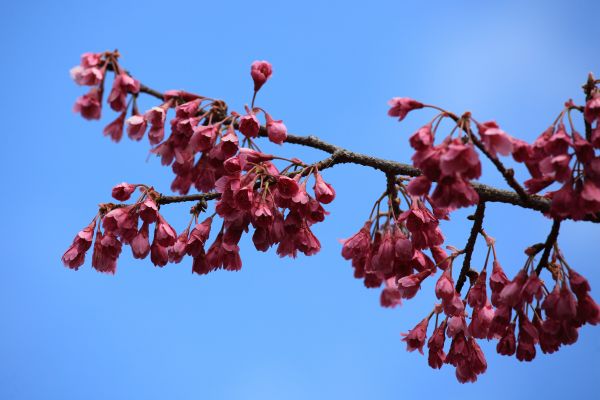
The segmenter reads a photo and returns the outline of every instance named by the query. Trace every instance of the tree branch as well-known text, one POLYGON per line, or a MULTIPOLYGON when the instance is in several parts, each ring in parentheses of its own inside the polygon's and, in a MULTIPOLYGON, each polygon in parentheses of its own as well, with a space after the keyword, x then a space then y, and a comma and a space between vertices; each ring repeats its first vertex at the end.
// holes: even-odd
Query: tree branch
POLYGON ((462 267, 457 281, 456 292, 459 294, 466 280, 467 274, 469 270, 472 256, 477 238, 482 228, 485 210, 485 202, 481 201, 477 207, 473 217, 474 221, 471 230, 467 243, 464 249, 464 254, 465 254, 462 267))
MULTIPOLYGON (((402 175, 413 177, 420 176, 421 172, 419 169, 407 164, 375 157, 351 151, 344 148, 327 142, 315 136, 303 136, 288 134, 285 141, 288 143, 301 145, 324 151, 333 155, 317 164, 318 168, 322 170, 337 164, 349 163, 366 166, 379 170, 387 174, 402 175)), ((515 192, 496 188, 476 182, 471 182, 472 186, 479 195, 481 202, 496 202, 509 204, 544 213, 549 212, 551 201, 547 198, 537 195, 528 195, 504 167, 500 168, 495 164, 515 192)), ((142 84, 139 91, 162 100, 164 95, 159 91, 142 84)), ((600 223, 600 216, 594 215, 589 215, 583 220, 600 223)), ((267 137, 267 131, 265 126, 260 126, 259 136, 267 137)), ((480 141, 476 139, 475 143, 481 151, 483 147, 480 141)), ((458 117, 451 113, 447 113, 453 119, 458 117)))
POLYGON ((554 219, 552 227, 544 245, 544 250, 541 258, 536 269, 537 276, 539 276, 543 268, 547 267, 550 254, 550 252, 558 237, 561 221, 560 219, 554 219))
POLYGON ((166 196, 162 195, 157 199, 157 203, 161 205, 184 202, 195 201, 204 201, 216 199, 220 197, 220 193, 214 192, 202 194, 197 194, 177 196, 166 196))

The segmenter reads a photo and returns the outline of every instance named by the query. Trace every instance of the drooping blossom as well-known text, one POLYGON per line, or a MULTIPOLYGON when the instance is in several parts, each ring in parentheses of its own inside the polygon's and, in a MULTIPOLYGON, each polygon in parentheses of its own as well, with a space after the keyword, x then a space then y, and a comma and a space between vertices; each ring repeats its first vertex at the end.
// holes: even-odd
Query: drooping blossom
POLYGON ((424 106, 421 102, 408 98, 395 97, 391 99, 388 103, 391 108, 388 112, 388 115, 394 117, 398 117, 400 121, 404 119, 409 112, 413 110, 423 108, 424 106))

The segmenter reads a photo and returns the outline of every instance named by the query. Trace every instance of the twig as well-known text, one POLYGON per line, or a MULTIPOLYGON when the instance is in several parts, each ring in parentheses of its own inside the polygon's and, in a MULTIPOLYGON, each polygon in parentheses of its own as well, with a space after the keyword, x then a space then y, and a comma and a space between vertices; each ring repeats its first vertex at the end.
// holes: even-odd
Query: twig
POLYGON ((552 227, 544 245, 544 250, 541 258, 536 269, 538 277, 541 272, 543 268, 547 267, 551 249, 555 243, 559 234, 559 232, 561 221, 560 219, 554 219, 552 227))
POLYGON ((464 249, 464 254, 465 254, 462 267, 457 281, 456 292, 459 294, 466 280, 467 274, 470 268, 471 260, 478 234, 481 232, 485 211, 485 202, 480 202, 477 207, 473 218, 474 220, 468 241, 464 249))

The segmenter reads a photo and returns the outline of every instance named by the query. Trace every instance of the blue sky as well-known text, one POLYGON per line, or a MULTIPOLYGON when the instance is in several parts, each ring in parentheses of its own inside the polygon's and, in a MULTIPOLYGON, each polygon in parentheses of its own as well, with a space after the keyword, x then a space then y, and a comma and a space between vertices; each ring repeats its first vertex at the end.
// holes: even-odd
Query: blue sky
MULTIPOLYGON (((115 145, 100 133, 112 116, 107 107, 102 123, 85 121, 71 112, 73 102, 83 91, 70 81, 68 71, 84 52, 119 48, 123 63, 141 81, 162 90, 180 88, 227 100, 232 109, 241 110, 251 97, 250 62, 263 58, 273 62, 275 74, 260 94, 259 104, 284 121, 292 133, 316 135, 351 149, 399 160, 409 160, 408 135, 432 116, 426 112, 413 114, 401 124, 386 116, 386 101, 393 96, 408 96, 458 112, 469 110, 480 120, 495 119, 511 134, 531 141, 552 122, 568 97, 581 101, 580 87, 590 70, 600 75, 600 25, 593 20, 600 10, 598 2, 465 2, 192 2, 4 2, 0 16, 1 74, 4 152, 0 160, 2 179, 0 246, 4 256, 0 266, 0 399, 212 399, 431 398, 442 395, 465 398, 583 397, 596 393, 600 368, 600 329, 583 327, 578 343, 550 356, 539 356, 530 364, 496 355, 491 345, 485 345, 489 368, 475 385, 458 385, 452 368, 431 371, 422 355, 407 353, 399 336, 422 319, 434 300, 431 284, 399 309, 388 310, 378 307, 379 292, 364 289, 340 254, 338 240, 358 230, 385 184, 382 174, 352 166, 341 166, 324 174, 339 193, 327 221, 315 229, 324 247, 316 257, 280 260, 273 252, 261 254, 242 244, 243 270, 237 273, 217 272, 204 277, 192 276, 189 261, 159 269, 124 252, 116 277, 94 272, 88 263, 76 273, 63 267, 59 259, 77 231, 92 219, 98 203, 109 200, 111 186, 122 181, 148 183, 167 191, 172 176, 154 157, 147 161, 148 144, 127 142, 115 145)), ((503 205, 491 205, 485 229, 498 240, 499 259, 511 276, 524 263, 522 248, 544 239, 550 224, 545 218, 503 205)), ((571 265, 589 278, 595 298, 600 299, 600 272, 596 260, 598 225, 565 223, 559 240, 571 265)), ((467 211, 459 211, 444 229, 448 243, 462 248, 468 231, 467 211)), ((187 207, 172 207, 164 212, 178 230, 187 223, 187 207)), ((324 155, 288 145, 277 151, 312 161, 324 155)), ((485 163, 483 181, 503 185, 495 172, 485 163)), ((473 261, 481 264, 484 254, 480 248, 473 261)))

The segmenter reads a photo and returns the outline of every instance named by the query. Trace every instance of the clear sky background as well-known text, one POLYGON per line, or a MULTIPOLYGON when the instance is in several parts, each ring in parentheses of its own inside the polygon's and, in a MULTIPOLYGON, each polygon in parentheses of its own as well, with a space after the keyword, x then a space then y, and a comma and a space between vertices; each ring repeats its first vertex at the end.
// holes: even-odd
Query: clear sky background
MULTIPOLYGON (((319 255, 290 260, 252 250, 246 241, 242 244, 243 270, 237 273, 219 271, 203 277, 191 276, 191 260, 161 269, 131 258, 129 248, 125 248, 115 277, 96 273, 88 261, 77 273, 63 267, 59 259, 74 235, 95 216, 97 203, 110 200, 110 187, 122 181, 148 183, 167 192, 173 175, 154 158, 147 161, 148 142, 112 144, 100 131, 115 116, 106 106, 102 122, 86 122, 70 110, 83 89, 71 82, 68 72, 83 52, 119 48, 123 64, 141 81, 160 90, 181 88, 226 100, 238 111, 251 99, 250 63, 257 58, 271 60, 275 71, 258 101, 297 134, 313 134, 351 149, 400 160, 409 160, 408 135, 431 118, 431 112, 414 113, 401 124, 386 116, 386 101, 393 96, 408 96, 458 112, 471 110, 479 120, 496 119, 508 133, 531 141, 553 121, 567 98, 583 101, 580 88, 590 70, 600 75, 600 3, 593 1, 553 2, 404 2, 294 2, 108 1, 96 2, 3 2, 0 13, 0 106, 3 111, 0 214, 0 399, 309 399, 482 398, 594 398, 600 376, 600 327, 583 327, 577 344, 526 363, 494 354, 495 343, 484 344, 489 367, 476 384, 460 385, 449 366, 437 372, 429 368, 425 357, 407 352, 399 336, 420 321, 435 301, 430 281, 416 298, 393 310, 378 307, 379 291, 367 290, 352 275, 350 264, 341 258, 338 240, 358 231, 384 184, 383 174, 352 166, 340 166, 324 174, 339 193, 327 221, 315 229, 324 247, 319 255)), ((544 239, 550 227, 548 219, 504 205, 490 205, 484 227, 497 239, 501 262, 511 277, 524 262, 523 248, 544 239)), ((600 271, 597 260, 600 225, 565 223, 559 241, 571 265, 589 278, 595 298, 600 302, 600 271)), ((444 228, 448 243, 462 248, 470 227, 462 210, 444 228)), ((187 206, 165 208, 166 216, 179 231, 187 222, 187 206)), ((277 151, 313 162, 324 155, 287 145, 277 151)), ((484 182, 503 184, 489 164, 484 165, 484 182)), ((477 250, 474 263, 482 264, 483 249, 477 250)))

